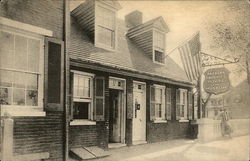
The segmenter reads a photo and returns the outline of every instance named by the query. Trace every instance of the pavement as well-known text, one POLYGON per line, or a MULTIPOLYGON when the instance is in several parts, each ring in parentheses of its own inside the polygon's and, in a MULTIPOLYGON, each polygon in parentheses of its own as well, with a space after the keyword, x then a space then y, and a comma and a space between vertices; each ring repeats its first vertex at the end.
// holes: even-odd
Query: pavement
POLYGON ((162 142, 154 143, 150 143, 141 145, 137 145, 128 147, 124 147, 116 149, 108 149, 111 154, 110 156, 103 158, 93 160, 96 161, 249 161, 250 147, 250 136, 248 135, 246 136, 234 137, 230 139, 228 138, 224 138, 219 140, 208 142, 201 142, 197 140, 193 140, 181 139, 162 142))

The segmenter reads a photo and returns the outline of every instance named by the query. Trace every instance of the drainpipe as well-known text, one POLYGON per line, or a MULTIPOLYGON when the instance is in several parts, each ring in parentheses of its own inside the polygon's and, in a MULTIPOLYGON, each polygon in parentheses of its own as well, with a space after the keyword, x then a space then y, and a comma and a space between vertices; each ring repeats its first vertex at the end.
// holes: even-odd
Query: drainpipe
POLYGON ((69 28, 70 24, 70 20, 69 4, 69 0, 64 0, 64 24, 63 22, 64 28, 63 32, 64 46, 64 122, 64 141, 63 139, 64 145, 64 160, 67 161, 68 161, 68 156, 69 148, 68 144, 69 140, 69 58, 67 52, 68 54, 68 45, 70 30, 69 28))

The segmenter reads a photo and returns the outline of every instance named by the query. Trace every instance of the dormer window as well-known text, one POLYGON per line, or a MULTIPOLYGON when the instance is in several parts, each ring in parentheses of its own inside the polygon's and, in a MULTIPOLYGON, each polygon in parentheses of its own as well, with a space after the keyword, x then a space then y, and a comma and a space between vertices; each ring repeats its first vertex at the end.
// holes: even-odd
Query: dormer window
POLYGON ((127 36, 143 50, 146 56, 147 56, 155 63, 164 65, 165 61, 165 36, 169 29, 164 20, 162 17, 158 17, 147 22, 143 23, 142 22, 142 15, 143 14, 138 11, 134 11, 125 17, 126 22, 128 27, 130 28, 128 31, 127 36))
POLYGON ((165 34, 159 31, 154 30, 153 37, 153 45, 154 43, 153 48, 154 52, 153 55, 154 53, 153 57, 153 61, 157 63, 161 63, 164 64, 164 60, 165 44, 165 34))
POLYGON ((81 4, 72 11, 71 14, 76 20, 82 28, 86 33, 90 39, 95 45, 97 47, 103 48, 109 50, 115 50, 116 43, 116 13, 121 7, 119 3, 115 0, 103 1, 105 0, 86 0, 85 2, 81 4))
POLYGON ((99 6, 97 7, 96 28, 96 38, 95 36, 96 41, 95 42, 97 46, 102 46, 107 48, 114 49, 115 47, 115 19, 116 15, 115 11, 110 10, 110 9, 99 6))

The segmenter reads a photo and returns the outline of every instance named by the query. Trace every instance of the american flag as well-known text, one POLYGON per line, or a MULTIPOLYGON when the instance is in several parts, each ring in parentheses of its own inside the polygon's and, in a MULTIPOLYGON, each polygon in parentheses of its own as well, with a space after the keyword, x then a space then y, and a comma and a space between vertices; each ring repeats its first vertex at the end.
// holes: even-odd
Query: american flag
POLYGON ((200 54, 201 45, 200 41, 200 37, 199 33, 197 33, 188 40, 178 47, 178 48, 185 72, 190 81, 197 81, 201 73, 201 69, 200 54))

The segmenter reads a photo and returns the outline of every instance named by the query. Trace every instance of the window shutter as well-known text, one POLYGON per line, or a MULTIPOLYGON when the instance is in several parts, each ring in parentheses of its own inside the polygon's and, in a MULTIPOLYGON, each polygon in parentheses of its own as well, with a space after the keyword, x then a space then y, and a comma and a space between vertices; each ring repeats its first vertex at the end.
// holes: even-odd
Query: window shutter
POLYGON ((179 120, 180 118, 180 91, 178 88, 176 91, 176 120, 179 120))
POLYGON ((188 119, 191 120, 193 119, 193 97, 192 92, 189 91, 188 94, 188 119))
POLYGON ((44 96, 45 108, 46 111, 63 111, 63 98, 64 90, 63 86, 64 74, 64 46, 63 41, 53 38, 46 37, 45 40, 45 68, 44 72, 45 86, 44 96))
POLYGON ((73 84, 74 80, 73 81, 74 77, 74 76, 73 72, 70 72, 70 87, 69 91, 70 93, 69 97, 71 98, 69 98, 70 100, 69 104, 70 102, 70 114, 69 112, 70 116, 70 120, 73 120, 73 91, 74 89, 73 84))
POLYGON ((104 117, 105 113, 105 78, 103 77, 96 77, 95 80, 95 107, 94 111, 95 113, 95 117, 96 121, 104 121, 105 119, 105 115, 104 117))
POLYGON ((166 88, 166 111, 165 109, 166 113, 166 118, 167 120, 171 120, 171 88, 166 88))
POLYGON ((152 85, 150 88, 150 120, 154 120, 155 118, 155 89, 152 85))

